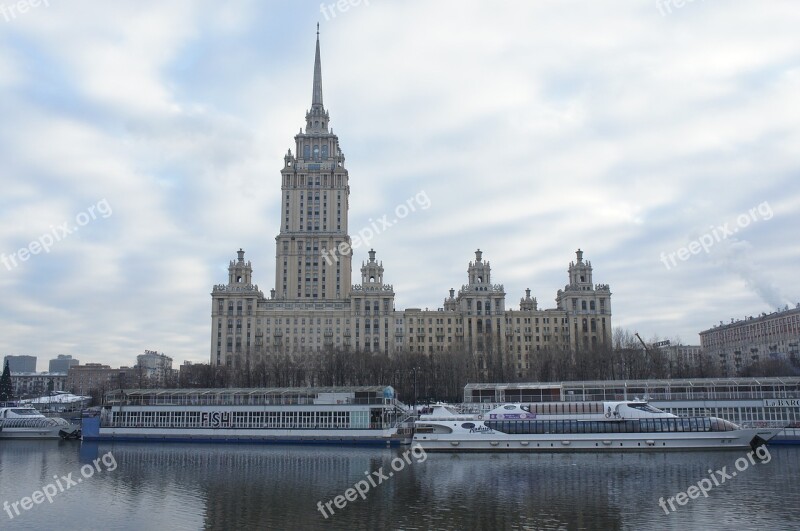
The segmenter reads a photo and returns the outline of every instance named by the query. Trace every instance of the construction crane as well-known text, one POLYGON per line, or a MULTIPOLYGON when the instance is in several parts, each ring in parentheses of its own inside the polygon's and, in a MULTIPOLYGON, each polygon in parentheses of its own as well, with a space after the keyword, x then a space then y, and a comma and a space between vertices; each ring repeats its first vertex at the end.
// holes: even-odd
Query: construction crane
MULTIPOLYGON (((645 353, 645 360, 648 373, 651 375, 652 367, 652 358, 651 353, 646 344, 637 332, 635 332, 635 336, 643 346, 645 353)), ((647 395, 645 398, 647 399, 647 395)))

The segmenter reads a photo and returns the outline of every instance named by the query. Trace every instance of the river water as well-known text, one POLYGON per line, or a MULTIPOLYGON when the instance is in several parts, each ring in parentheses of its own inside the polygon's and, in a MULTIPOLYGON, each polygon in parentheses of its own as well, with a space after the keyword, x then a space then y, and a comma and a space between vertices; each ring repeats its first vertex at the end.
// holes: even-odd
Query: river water
POLYGON ((749 460, 744 451, 668 453, 452 454, 410 452, 409 447, 399 449, 301 446, 131 443, 83 443, 76 441, 1 441, 0 446, 0 529, 50 530, 235 529, 557 529, 682 529, 800 529, 800 447, 771 447, 763 460, 749 460))

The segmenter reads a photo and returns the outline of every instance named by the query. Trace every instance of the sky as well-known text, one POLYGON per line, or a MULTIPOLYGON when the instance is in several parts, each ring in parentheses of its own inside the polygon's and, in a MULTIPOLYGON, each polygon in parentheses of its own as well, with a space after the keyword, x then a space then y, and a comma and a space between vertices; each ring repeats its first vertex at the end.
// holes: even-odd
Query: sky
POLYGON ((529 287, 542 308, 552 308, 578 247, 593 264, 595 283, 611 284, 613 324, 644 336, 699 344, 698 332, 720 323, 800 303, 798 228, 800 224, 800 11, 794 1, 414 1, 272 2, 0 0, 0 354, 36 354, 40 371, 59 353, 85 361, 130 366, 145 349, 163 352, 179 363, 209 360, 211 288, 227 281, 227 266, 241 247, 253 264, 255 281, 266 294, 274 285, 275 238, 280 224, 280 170, 311 103, 316 23, 320 24, 324 101, 350 170, 350 236, 386 215, 397 220, 354 251, 354 284, 372 246, 396 292, 396 308, 439 308, 449 289, 465 285, 467 265, 479 247, 491 264, 493 282, 505 285, 507 308, 514 308, 529 287))

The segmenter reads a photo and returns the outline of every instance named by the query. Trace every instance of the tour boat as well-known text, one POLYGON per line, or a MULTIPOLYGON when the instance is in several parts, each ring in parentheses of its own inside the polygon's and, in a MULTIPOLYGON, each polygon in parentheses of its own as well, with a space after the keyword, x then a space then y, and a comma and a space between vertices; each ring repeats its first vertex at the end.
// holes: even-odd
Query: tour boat
POLYGON ((499 406, 485 413, 460 413, 456 407, 439 403, 416 421, 413 442, 422 446, 425 451, 591 451, 664 450, 755 448, 775 436, 779 429, 744 429, 729 421, 713 417, 679 417, 662 411, 643 401, 618 401, 614 402, 600 402, 509 404, 499 406))
POLYGON ((62 418, 54 417, 46 417, 36 409, 27 406, 0 408, 0 438, 5 439, 68 439, 80 437, 80 429, 62 418))
POLYGON ((99 415, 83 418, 83 440, 95 440, 181 442, 228 442, 398 445, 410 443, 413 426, 411 411, 396 398, 392 386, 343 388, 293 388, 120 390, 109 393, 99 415))
POLYGON ((699 378, 648 380, 583 381, 539 383, 474 383, 465 385, 463 402, 474 407, 492 408, 491 404, 552 402, 625 401, 640 398, 662 411, 684 417, 715 417, 730 421, 744 428, 783 428, 771 441, 770 445, 788 444, 800 445, 800 377, 783 377, 750 378, 699 378))

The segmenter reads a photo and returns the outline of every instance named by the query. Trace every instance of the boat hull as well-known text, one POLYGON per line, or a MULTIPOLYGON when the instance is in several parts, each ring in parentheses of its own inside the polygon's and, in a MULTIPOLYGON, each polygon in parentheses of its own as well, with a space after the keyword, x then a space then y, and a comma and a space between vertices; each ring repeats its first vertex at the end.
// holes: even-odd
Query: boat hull
POLYGON ((40 427, 34 428, 3 428, 0 432, 0 439, 60 439, 63 437, 60 433, 64 428, 59 426, 44 428, 40 427))
POLYGON ((411 443, 411 437, 397 434, 396 430, 368 430, 350 429, 346 430, 278 429, 185 428, 105 427, 91 426, 99 423, 97 419, 84 419, 83 439, 89 441, 170 442, 203 442, 270 444, 303 444, 397 446, 411 443))
POLYGON ((462 434, 440 434, 414 437, 414 445, 418 444, 426 451, 473 452, 569 452, 582 451, 593 452, 717 450, 751 449, 751 444, 757 436, 768 442, 779 430, 763 429, 742 429, 732 432, 716 432, 694 433, 689 437, 682 433, 580 434, 529 435, 477 434, 473 437, 462 434))

